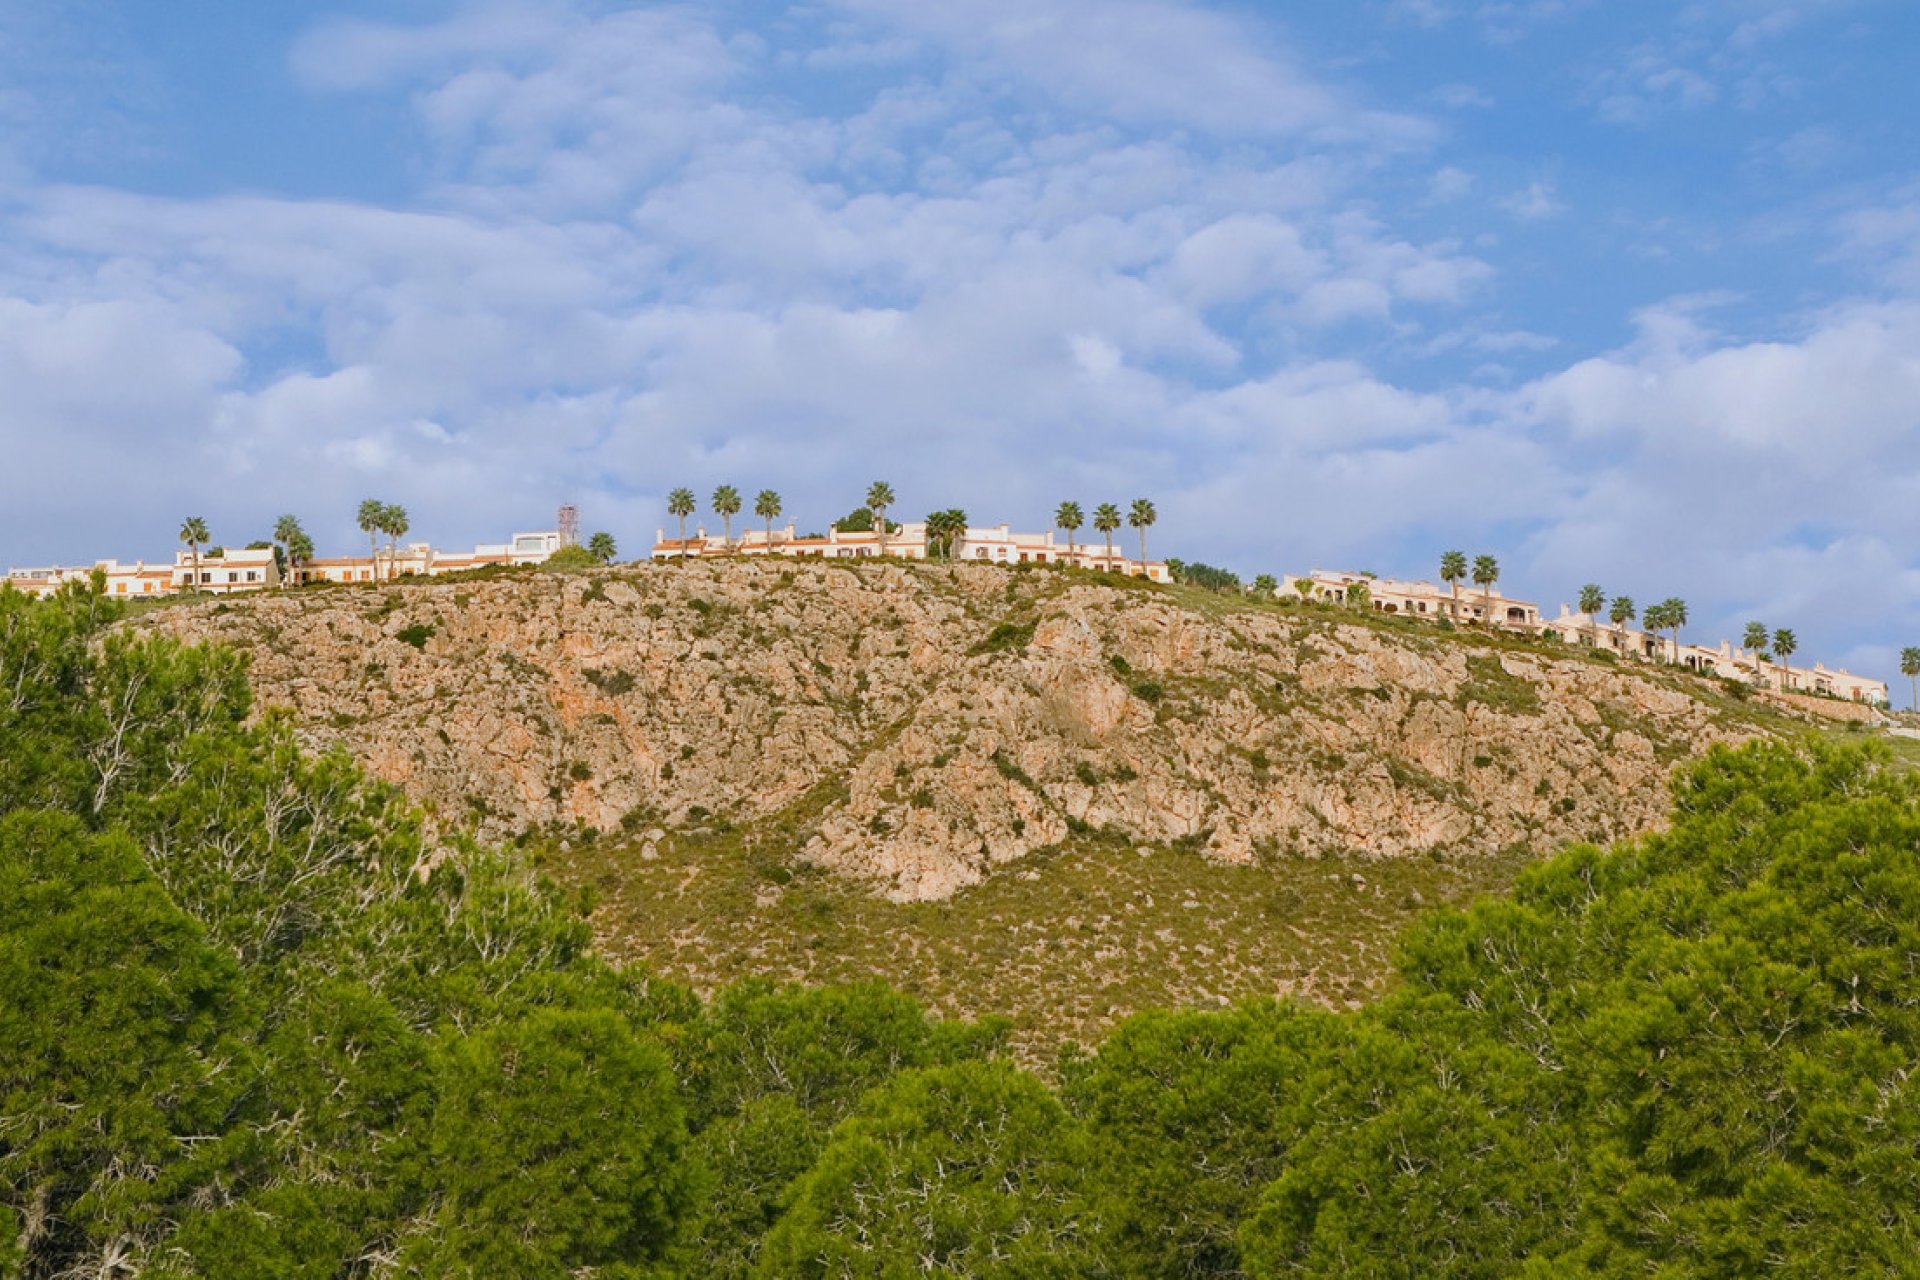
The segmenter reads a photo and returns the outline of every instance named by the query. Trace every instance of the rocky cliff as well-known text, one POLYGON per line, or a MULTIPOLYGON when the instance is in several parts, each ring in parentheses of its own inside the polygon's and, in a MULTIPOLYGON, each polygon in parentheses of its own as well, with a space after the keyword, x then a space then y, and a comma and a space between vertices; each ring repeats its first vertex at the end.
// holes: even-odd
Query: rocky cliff
POLYGON ((140 624, 245 650, 261 705, 290 707, 311 745, 344 748, 450 821, 473 821, 490 837, 559 824, 630 834, 642 855, 664 832, 706 825, 761 826, 784 842, 782 856, 863 877, 894 900, 938 899, 1072 833, 1103 829, 1142 843, 1180 843, 1233 863, 1269 854, 1483 852, 1629 834, 1662 820, 1664 773, 1677 758, 1753 731, 1739 709, 1704 682, 1514 642, 1299 606, 1263 605, 1049 569, 741 562, 295 592, 163 609, 140 624))

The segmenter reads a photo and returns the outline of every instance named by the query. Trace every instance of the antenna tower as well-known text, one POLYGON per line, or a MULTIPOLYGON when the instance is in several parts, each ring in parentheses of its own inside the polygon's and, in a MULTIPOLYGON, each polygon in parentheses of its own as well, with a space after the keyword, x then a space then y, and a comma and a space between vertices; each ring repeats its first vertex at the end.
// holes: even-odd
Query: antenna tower
POLYGON ((557 524, 562 546, 570 547, 579 545, 579 510, 574 504, 565 504, 558 509, 557 524))

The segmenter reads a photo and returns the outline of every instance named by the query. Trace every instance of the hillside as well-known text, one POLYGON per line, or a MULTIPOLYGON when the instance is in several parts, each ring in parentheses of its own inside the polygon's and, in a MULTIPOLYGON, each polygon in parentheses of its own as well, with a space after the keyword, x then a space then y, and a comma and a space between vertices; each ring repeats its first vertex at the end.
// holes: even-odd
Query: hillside
POLYGON ((241 649, 261 704, 290 707, 309 746, 343 748, 442 817, 498 839, 540 833, 556 875, 596 893, 602 948, 708 987, 751 973, 820 981, 882 974, 941 1009, 1006 1011, 1056 1037, 1089 1031, 1134 1008, 1288 990, 1344 1004, 1380 982, 1392 940, 1419 906, 1505 886, 1524 861, 1573 839, 1615 839, 1660 825, 1674 761, 1757 731, 1761 713, 1706 682, 1501 638, 1444 634, 1418 624, 1104 581, 1087 574, 978 567, 767 565, 752 561, 291 593, 162 609, 141 624, 241 649))

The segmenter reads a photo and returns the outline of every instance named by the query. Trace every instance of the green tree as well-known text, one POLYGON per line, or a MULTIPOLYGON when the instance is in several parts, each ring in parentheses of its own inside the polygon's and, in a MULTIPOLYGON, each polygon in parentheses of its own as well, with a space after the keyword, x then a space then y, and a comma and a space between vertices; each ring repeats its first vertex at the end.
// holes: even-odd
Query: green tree
POLYGON ((1117 1027, 1094 1057, 1069 1061, 1061 1086, 1068 1106, 1091 1132, 1102 1205, 1115 1257, 1127 1275, 1182 1277, 1244 1275, 1236 1234, 1267 1186, 1285 1170, 1288 1153, 1320 1116, 1313 1074, 1339 1058, 1348 1040, 1347 1023, 1334 1016, 1276 1002, 1252 1002, 1226 1012, 1154 1011, 1132 1016, 1117 1027))
POLYGON ((767 554, 771 555, 774 548, 772 526, 773 520, 782 514, 782 503, 779 493, 770 489, 762 489, 756 497, 755 514, 765 519, 767 554))
POLYGON ((680 559, 683 566, 687 557, 685 519, 696 511, 696 499, 692 490, 684 487, 672 489, 668 497, 668 512, 678 519, 680 559))
POLYGON ((1755 682, 1759 683, 1762 678, 1762 651, 1766 649, 1769 643, 1769 631, 1763 622, 1751 621, 1746 624, 1742 644, 1752 652, 1754 661, 1755 682))
POLYGON ((191 553, 192 577, 192 590, 197 593, 201 588, 200 557, 200 546, 211 539, 206 522, 200 517, 194 516, 186 519, 181 526, 178 536, 179 540, 188 545, 191 553))
POLYGON ((1606 594, 1599 584, 1587 583, 1580 588, 1578 599, 1578 610, 1587 617, 1588 645, 1597 645, 1598 640, 1597 623, 1607 602, 1606 594))
POLYGON ((731 518, 741 510, 742 500, 737 490, 732 485, 720 485, 714 492, 711 499, 712 510, 723 518, 723 543, 728 550, 732 549, 730 526, 731 518))
POLYGON ((1680 631, 1689 621, 1686 602, 1678 597, 1670 597, 1647 609, 1646 624, 1652 630, 1671 630, 1673 660, 1677 662, 1679 658, 1680 631))
POLYGON ((1314 601, 1314 590, 1315 584, 1311 578, 1301 578, 1294 581, 1293 586, 1297 594, 1305 601, 1314 601))
POLYGON ((443 1198, 435 1230, 411 1242, 409 1260, 429 1274, 473 1277, 570 1275, 583 1269, 659 1262, 674 1244, 692 1205, 694 1185, 685 1154, 685 1124, 666 1055, 641 1040, 610 1010, 541 1009, 465 1037, 449 1047, 432 1122, 432 1170, 443 1198))
POLYGON ((757 1272, 768 1280, 798 1280, 939 1274, 1000 1280, 1099 1276, 1107 1271, 1098 1254, 1099 1225, 1086 1183, 1092 1163, 1087 1135, 1037 1080, 1006 1063, 980 1062, 904 1073, 869 1096, 838 1130, 810 1171, 798 1181, 789 1207, 767 1240, 757 1272))
POLYGON ((1111 570, 1113 557, 1112 536, 1121 526, 1121 516, 1118 507, 1110 503, 1103 503, 1096 507, 1092 522, 1094 528, 1105 536, 1106 558, 1105 568, 1111 570))
POLYGON ((1261 574, 1256 576, 1253 584, 1254 594, 1266 599, 1273 599, 1278 589, 1278 583, 1274 576, 1269 574, 1261 574))
POLYGON ((397 504, 386 504, 383 508, 378 528, 388 536, 388 579, 397 578, 397 550, 399 539, 406 535, 410 527, 409 517, 405 508, 397 504))
POLYGON ((587 543, 587 550, 600 564, 611 564, 617 557, 618 551, 616 541, 612 535, 605 531, 598 531, 591 535, 587 543))
POLYGON ((882 481, 876 481, 870 485, 866 495, 866 507, 874 514, 878 554, 886 555, 886 542, 888 527, 885 513, 888 507, 894 504, 896 500, 894 492, 890 485, 882 481))
POLYGON ((929 555, 938 547, 941 558, 949 560, 955 558, 956 550, 965 538, 968 526, 965 512, 957 507, 931 513, 927 518, 929 545, 929 555))
POLYGON ((123 832, 92 836, 74 816, 22 811, 0 819, 0 1094, 7 1119, 0 1137, 0 1197, 20 1212, 27 1276, 138 1273, 164 1253, 169 1199, 216 1193, 232 1147, 258 1115, 248 1103, 255 1072, 244 1038, 247 1001, 237 968, 167 896, 142 863, 137 844, 123 832))
POLYGON ((1609 621, 1617 628, 1623 628, 1634 620, 1637 612, 1635 602, 1631 596, 1621 595, 1613 598, 1609 610, 1609 621))
POLYGON ((1154 506, 1149 500, 1143 498, 1133 501, 1128 516, 1129 525, 1139 531, 1141 558, 1141 573, 1146 573, 1147 557, 1147 530, 1157 521, 1157 513, 1154 506))
POLYGON ((295 552, 304 549, 309 549, 311 545, 298 518, 291 514, 283 514, 276 520, 273 530, 273 540, 281 548, 283 564, 283 577, 299 566, 303 561, 295 552))
POLYGON ((691 1082, 697 1152, 714 1179, 698 1229, 700 1266, 712 1275, 743 1276, 788 1199, 791 1183, 813 1165, 833 1128, 870 1092, 902 1070, 980 1059, 1004 1046, 1005 1020, 960 1024, 933 1021, 911 1000, 876 983, 840 988, 777 987, 758 979, 722 991, 709 1010, 681 1074, 691 1082))
POLYGON ((1452 613, 1455 619, 1459 619, 1459 605, 1458 601, 1459 583, 1468 577, 1469 570, 1467 556, 1459 550, 1450 550, 1442 553, 1439 569, 1441 580, 1449 586, 1452 596, 1452 613))
POLYGON ((1797 650, 1797 638, 1792 629, 1780 628, 1773 632, 1773 652, 1780 662, 1781 670, 1781 687, 1783 692, 1790 688, 1791 678, 1790 658, 1797 650))
POLYGON ((1355 609, 1364 610, 1370 607, 1371 601, 1370 589, 1367 583, 1363 581, 1357 581, 1348 585, 1344 594, 1344 601, 1347 606, 1355 609))
POLYGON ((1920 647, 1905 647, 1900 651, 1899 662, 1900 672, 1910 677, 1910 690, 1912 706, 1916 712, 1920 712, 1920 647))
POLYGON ((1492 587, 1499 581, 1500 570, 1496 557, 1484 554, 1474 557, 1472 569, 1472 581, 1483 589, 1483 600, 1484 622, 1489 626, 1494 625, 1493 608, 1491 601, 1492 587))
POLYGON ((1054 519, 1055 526, 1068 532, 1068 551, 1069 559, 1077 563, 1075 536, 1077 530, 1084 525, 1084 516, 1080 505, 1073 501, 1064 501, 1057 507, 1054 519))
POLYGON ((379 568, 378 536, 383 530, 387 505, 376 499, 364 499, 358 509, 356 519, 357 527, 370 537, 370 560, 374 579, 378 580, 379 568))

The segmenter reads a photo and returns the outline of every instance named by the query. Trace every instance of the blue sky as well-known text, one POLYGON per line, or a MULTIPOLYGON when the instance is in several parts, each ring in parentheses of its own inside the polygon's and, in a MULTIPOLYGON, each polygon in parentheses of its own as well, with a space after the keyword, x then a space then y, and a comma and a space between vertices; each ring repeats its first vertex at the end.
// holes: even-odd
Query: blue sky
POLYGON ((669 487, 777 487, 803 527, 821 527, 884 476, 912 513, 959 504, 977 521, 1041 525, 1058 500, 1157 500, 1156 550, 1252 573, 1338 566, 1427 575, 1443 547, 1498 554, 1509 586, 1552 609, 1589 579, 1642 600, 1687 597, 1698 639, 1734 633, 1751 616, 1799 630, 1802 654, 1885 674, 1920 627, 1920 110, 1920 7, 1902 0, 1356 0, 1342 5, 1158 0, 754 0, 696 6, 412 0, 334 4, 0 0, 0 560, 20 564, 165 554, 186 513, 240 543, 292 510, 328 550, 353 548, 352 509, 369 494, 408 505, 417 534, 454 546, 546 524, 565 499, 637 554, 652 538, 669 487))

